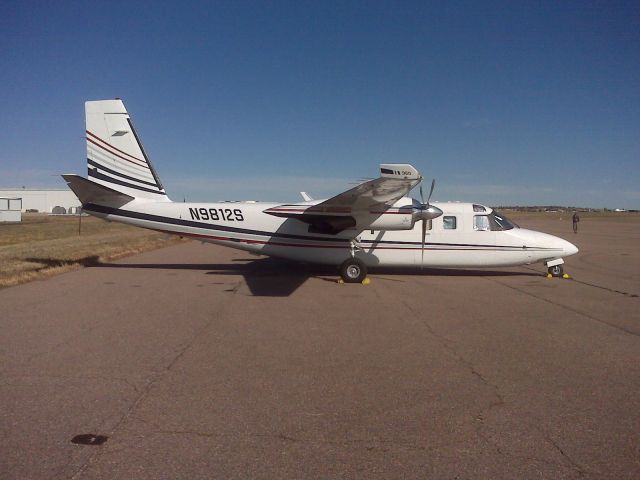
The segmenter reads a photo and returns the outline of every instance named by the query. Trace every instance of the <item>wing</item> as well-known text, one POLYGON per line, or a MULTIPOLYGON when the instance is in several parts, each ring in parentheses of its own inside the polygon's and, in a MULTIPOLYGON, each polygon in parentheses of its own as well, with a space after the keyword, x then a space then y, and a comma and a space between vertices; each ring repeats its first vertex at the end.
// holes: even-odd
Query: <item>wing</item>
POLYGON ((358 217, 370 217, 372 211, 381 214, 403 197, 423 179, 420 173, 412 166, 408 164, 381 164, 380 168, 381 174, 379 178, 365 182, 333 197, 316 204, 285 204, 265 210, 264 212, 275 216, 298 219, 310 225, 310 232, 335 234, 356 226, 358 217))

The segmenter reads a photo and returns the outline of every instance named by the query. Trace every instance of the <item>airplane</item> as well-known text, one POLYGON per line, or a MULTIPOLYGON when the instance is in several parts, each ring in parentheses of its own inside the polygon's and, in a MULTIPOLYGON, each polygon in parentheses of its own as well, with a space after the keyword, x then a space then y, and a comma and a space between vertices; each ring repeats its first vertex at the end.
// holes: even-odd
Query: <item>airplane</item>
POLYGON ((410 164, 381 164, 379 177, 362 183, 329 199, 315 200, 302 191, 303 201, 291 203, 251 202, 190 203, 170 201, 121 99, 85 102, 88 178, 70 173, 62 176, 81 202, 83 211, 104 219, 209 242, 258 254, 311 263, 338 266, 342 280, 346 283, 363 282, 370 267, 381 266, 399 267, 474 268, 518 266, 544 262, 551 276, 563 276, 563 258, 578 253, 578 248, 566 240, 547 234, 518 227, 498 211, 478 203, 430 203, 436 180, 432 181, 426 202, 420 185, 420 202, 406 195, 424 179, 419 171, 410 164))

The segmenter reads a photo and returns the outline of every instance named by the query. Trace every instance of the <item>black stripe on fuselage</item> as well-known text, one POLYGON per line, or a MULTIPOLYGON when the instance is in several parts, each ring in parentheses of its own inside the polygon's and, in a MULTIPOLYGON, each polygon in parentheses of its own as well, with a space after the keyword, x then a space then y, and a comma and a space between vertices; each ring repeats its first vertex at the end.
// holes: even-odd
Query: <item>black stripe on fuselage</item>
POLYGON ((161 195, 165 195, 165 193, 157 190, 153 190, 136 185, 131 184, 108 176, 96 171, 93 169, 88 169, 88 175, 92 177, 100 179, 108 182, 113 183, 137 190, 161 195))
POLYGON ((204 229, 261 236, 304 240, 345 243, 351 242, 349 239, 320 237, 270 232, 246 229, 221 225, 210 224, 188 220, 149 214, 88 203, 83 205, 83 209, 95 212, 157 222, 166 224, 186 226, 204 229))
POLYGON ((138 179, 134 177, 126 175, 122 173, 116 171, 104 166, 96 161, 87 158, 88 163, 99 169, 120 177, 125 179, 134 181, 154 187, 158 188, 158 185, 153 183, 138 179))
MULTIPOLYGON (((188 220, 149 214, 88 203, 82 206, 87 211, 150 221, 172 225, 176 225, 192 227, 210 230, 278 238, 324 242, 345 243, 346 247, 351 239, 319 237, 253 230, 227 226, 210 224, 188 220)), ((497 249, 503 251, 507 249, 543 251, 557 249, 542 247, 523 247, 503 245, 434 243, 425 243, 425 247, 474 247, 478 249, 497 249)), ((360 243, 379 244, 394 244, 420 246, 422 242, 392 241, 375 241, 367 240, 360 243)))

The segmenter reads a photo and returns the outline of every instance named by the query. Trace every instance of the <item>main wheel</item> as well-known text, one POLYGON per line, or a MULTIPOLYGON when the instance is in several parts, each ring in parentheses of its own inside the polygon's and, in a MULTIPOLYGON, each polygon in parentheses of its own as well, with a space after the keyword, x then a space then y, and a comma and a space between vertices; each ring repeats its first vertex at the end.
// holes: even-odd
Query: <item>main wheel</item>
POLYGON ((340 274, 345 283, 359 283, 363 281, 366 277, 367 273, 367 268, 365 264, 360 260, 356 258, 350 258, 341 264, 340 269, 340 274))
POLYGON ((555 277, 562 277, 563 273, 563 266, 561 265, 556 265, 548 268, 548 273, 555 277))

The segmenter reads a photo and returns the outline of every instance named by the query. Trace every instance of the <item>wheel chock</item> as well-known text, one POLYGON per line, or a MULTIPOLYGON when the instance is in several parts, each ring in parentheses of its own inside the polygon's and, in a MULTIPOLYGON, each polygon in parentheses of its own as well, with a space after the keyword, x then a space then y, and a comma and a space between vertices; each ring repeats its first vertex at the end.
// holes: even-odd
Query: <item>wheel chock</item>
POLYGON ((572 278, 569 274, 565 273, 564 273, 562 277, 564 279, 570 279, 572 278))
POLYGON ((343 279, 341 278, 340 278, 336 280, 336 283, 340 284, 344 284, 345 283, 343 279))
POLYGON ((369 278, 367 277, 361 281, 362 285, 369 285, 371 282, 369 278))
POLYGON ((552 274, 547 274, 546 277, 549 278, 553 278, 552 274))

